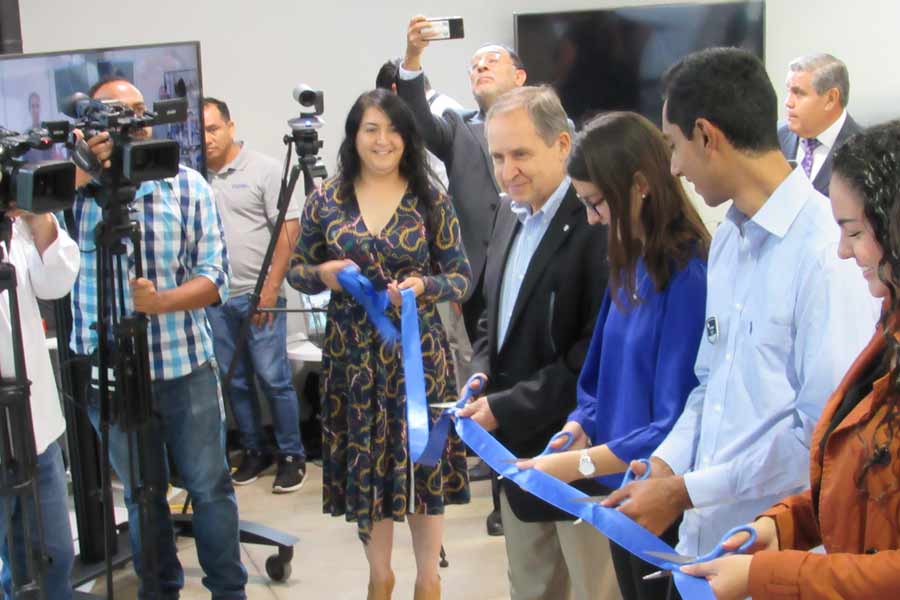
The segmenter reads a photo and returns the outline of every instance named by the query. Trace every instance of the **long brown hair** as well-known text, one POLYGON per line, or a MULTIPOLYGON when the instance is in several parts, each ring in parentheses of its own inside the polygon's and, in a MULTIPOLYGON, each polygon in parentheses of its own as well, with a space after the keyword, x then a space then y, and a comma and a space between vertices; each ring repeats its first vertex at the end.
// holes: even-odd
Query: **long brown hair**
POLYGON ((588 122, 576 138, 568 166, 568 173, 573 179, 592 182, 602 194, 610 209, 608 253, 610 266, 610 287, 612 298, 620 308, 618 291, 623 288, 627 297, 633 297, 636 289, 635 274, 638 259, 643 256, 647 271, 657 291, 663 291, 675 271, 684 268, 694 255, 706 259, 710 241, 710 235, 679 180, 670 173, 670 152, 659 130, 643 116, 630 112, 610 112, 599 115, 588 122), (645 244, 636 237, 631 225, 633 221, 631 191, 638 173, 647 181, 649 191, 641 203, 639 218, 644 234, 645 244))

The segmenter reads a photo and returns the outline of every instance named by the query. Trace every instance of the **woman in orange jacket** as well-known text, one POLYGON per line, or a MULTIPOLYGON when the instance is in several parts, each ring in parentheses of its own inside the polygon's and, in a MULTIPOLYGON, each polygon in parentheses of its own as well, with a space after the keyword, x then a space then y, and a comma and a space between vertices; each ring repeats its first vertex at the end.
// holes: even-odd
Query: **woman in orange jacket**
MULTIPOLYGON (((810 469, 811 490, 785 499, 765 512, 753 524, 759 536, 749 555, 732 555, 681 569, 687 573, 708 578, 718 600, 753 598, 820 600, 844 598, 880 600, 900 597, 900 318, 900 165, 900 121, 891 121, 853 137, 835 152, 830 190, 833 214, 841 230, 839 256, 857 261, 874 297, 885 298, 885 309, 876 334, 856 360, 826 406, 812 437, 810 469), (827 554, 809 553, 809 549, 823 544, 827 554)), ((746 534, 738 534, 725 547, 733 549, 746 540, 746 534)))

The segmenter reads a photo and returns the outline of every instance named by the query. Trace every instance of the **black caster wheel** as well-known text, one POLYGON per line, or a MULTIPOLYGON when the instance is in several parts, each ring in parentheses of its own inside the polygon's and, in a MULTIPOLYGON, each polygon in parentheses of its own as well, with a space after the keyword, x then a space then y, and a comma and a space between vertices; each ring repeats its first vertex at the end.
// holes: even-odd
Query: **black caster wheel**
POLYGON ((292 570, 290 562, 283 562, 278 554, 270 556, 266 559, 265 568, 267 574, 271 580, 278 582, 283 582, 290 578, 292 570))

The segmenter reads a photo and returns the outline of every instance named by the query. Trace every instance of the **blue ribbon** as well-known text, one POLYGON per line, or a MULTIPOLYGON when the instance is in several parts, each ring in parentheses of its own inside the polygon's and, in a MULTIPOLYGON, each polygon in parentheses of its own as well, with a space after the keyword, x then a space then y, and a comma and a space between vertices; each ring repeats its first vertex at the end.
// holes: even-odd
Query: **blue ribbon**
MULTIPOLYGON (((516 457, 481 426, 470 418, 459 418, 456 413, 467 403, 473 392, 471 383, 478 382, 477 390, 483 388, 485 381, 483 376, 475 375, 467 382, 461 398, 454 407, 445 410, 437 423, 433 426, 426 450, 420 460, 422 464, 435 465, 440 458, 449 428, 452 423, 460 438, 500 475, 510 480, 531 494, 566 512, 587 522, 614 542, 630 552, 663 570, 671 571, 677 588, 684 600, 716 600, 706 579, 697 578, 680 572, 678 564, 644 554, 649 551, 675 554, 674 549, 650 532, 616 509, 604 507, 596 503, 578 502, 578 498, 586 498, 586 494, 546 473, 533 469, 521 470, 515 465, 516 457)), ((541 455, 552 451, 549 445, 541 455)))
POLYGON ((424 372, 421 351, 421 341, 415 292, 411 289, 402 289, 401 328, 400 333, 386 314, 390 301, 386 290, 377 291, 370 280, 362 274, 357 266, 353 265, 344 268, 337 274, 337 278, 343 289, 348 293, 363 307, 382 338, 390 345, 400 340, 405 384, 408 436, 408 447, 411 461, 418 463, 429 441, 429 419, 424 372))
MULTIPOLYGON (((457 416, 476 390, 480 391, 486 382, 483 376, 475 375, 468 381, 461 397, 454 407, 444 410, 439 419, 430 429, 430 433, 418 317, 414 290, 402 290, 401 333, 385 313, 390 304, 386 290, 377 291, 354 264, 345 268, 337 274, 338 282, 364 309, 383 339, 390 344, 401 340, 405 383, 410 460, 428 466, 436 466, 441 459, 450 428, 454 427, 460 438, 500 475, 512 481, 528 492, 556 507, 589 523, 615 543, 661 569, 671 571, 677 588, 684 600, 716 600, 707 581, 681 573, 678 564, 645 554, 650 551, 674 554, 674 549, 621 512, 595 503, 577 502, 587 494, 545 473, 534 469, 522 470, 515 466, 516 457, 475 421, 457 416)), ((549 445, 541 455, 552 451, 549 445)))

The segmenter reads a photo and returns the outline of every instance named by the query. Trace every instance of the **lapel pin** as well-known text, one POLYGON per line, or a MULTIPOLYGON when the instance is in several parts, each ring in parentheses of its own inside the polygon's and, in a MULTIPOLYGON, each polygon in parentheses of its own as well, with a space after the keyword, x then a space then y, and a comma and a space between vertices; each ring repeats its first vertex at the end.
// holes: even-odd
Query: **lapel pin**
POLYGON ((568 232, 570 228, 569 224, 565 224, 563 228, 563 232, 568 232))
POLYGON ((706 320, 705 326, 706 332, 706 336, 710 344, 714 344, 717 342, 719 335, 719 327, 717 318, 714 315, 706 320))

